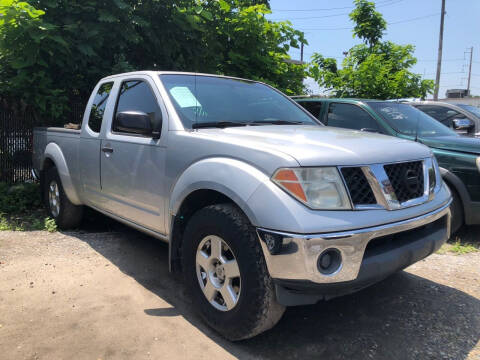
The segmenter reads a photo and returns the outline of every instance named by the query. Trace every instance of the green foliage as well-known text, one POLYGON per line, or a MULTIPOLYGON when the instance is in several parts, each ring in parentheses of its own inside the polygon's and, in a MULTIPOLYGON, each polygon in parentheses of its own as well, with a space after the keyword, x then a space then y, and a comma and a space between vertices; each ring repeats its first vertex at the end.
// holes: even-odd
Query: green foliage
POLYGON ((10 186, 4 183, 0 183, 0 213, 13 214, 23 213, 31 210, 38 209, 42 204, 40 193, 39 184, 35 183, 26 183, 10 186))
POLYGON ((38 230, 46 230, 50 232, 56 231, 56 225, 54 219, 47 217, 45 212, 41 207, 42 203, 40 193, 39 183, 26 183, 9 186, 0 182, 0 231, 9 230, 15 231, 38 230))
POLYGON ((99 78, 115 73, 143 69, 212 72, 263 80, 289 93, 300 92, 305 69, 301 66, 286 63, 289 47, 297 47, 305 40, 302 33, 294 30, 288 22, 276 23, 266 20, 264 15, 270 12, 267 0, 106 0, 102 1, 88 0, 0 0, 0 94, 11 99, 21 99, 23 103, 33 105, 40 117, 58 118, 68 110, 69 99, 79 98, 85 100, 99 78))
POLYGON ((57 225, 54 219, 52 218, 45 218, 44 221, 44 229, 48 231, 49 232, 53 232, 57 231, 57 225))
POLYGON ((44 210, 36 210, 31 212, 20 214, 4 214, 0 213, 0 231, 25 231, 46 230, 50 232, 55 232, 57 228, 55 220, 46 216, 44 210))
POLYGON ((425 98, 427 94, 433 91, 434 84, 433 80, 423 80, 419 74, 412 73, 409 69, 416 64, 416 59, 413 55, 414 49, 413 45, 398 45, 390 41, 382 42, 381 37, 387 26, 380 13, 375 11, 374 4, 365 0, 355 0, 356 7, 349 16, 355 21, 354 35, 364 40, 364 44, 357 45, 351 48, 342 63, 342 67, 338 68, 336 59, 330 58, 324 58, 321 54, 315 53, 312 58, 309 70, 310 76, 316 80, 320 86, 332 91, 333 95, 337 97, 350 97, 384 99, 407 98, 411 97, 420 98, 425 98))
POLYGON ((443 254, 452 253, 457 255, 461 255, 474 252, 479 252, 480 250, 480 244, 478 243, 472 243, 464 242, 459 239, 454 240, 456 241, 445 243, 438 251, 439 254, 443 254))
POLYGON ((353 35, 358 37, 371 47, 378 43, 378 42, 382 37, 387 25, 381 14, 375 10, 375 3, 365 0, 355 0, 355 9, 349 14, 350 18, 355 24, 353 31, 353 35))
MULTIPOLYGON (((302 42, 307 43, 302 32, 294 30, 289 22, 270 22, 264 17, 271 11, 263 4, 245 7, 239 6, 240 0, 220 0, 219 1, 205 2, 201 14, 206 11, 212 19, 201 19, 196 23, 201 29, 199 43, 203 45, 197 50, 203 54, 199 70, 202 71, 242 77, 266 82, 289 94, 299 93, 303 91, 303 79, 306 66, 293 64, 286 62, 289 58, 288 52, 291 47, 298 48, 302 42)), ((183 9, 188 16, 193 16, 192 21, 196 21, 195 16, 187 9, 183 9)))

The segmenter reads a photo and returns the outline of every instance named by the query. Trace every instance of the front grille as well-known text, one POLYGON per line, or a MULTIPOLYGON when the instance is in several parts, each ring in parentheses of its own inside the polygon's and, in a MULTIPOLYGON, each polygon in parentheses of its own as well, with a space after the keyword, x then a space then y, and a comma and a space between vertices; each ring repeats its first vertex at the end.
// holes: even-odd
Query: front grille
POLYGON ((389 179, 397 198, 400 203, 421 197, 424 193, 424 186, 423 161, 416 161, 414 162, 408 162, 384 165, 384 169, 389 179))
POLYGON ((367 205, 376 204, 377 202, 370 186, 361 168, 359 167, 345 167, 341 169, 344 178, 353 203, 355 205, 367 205))

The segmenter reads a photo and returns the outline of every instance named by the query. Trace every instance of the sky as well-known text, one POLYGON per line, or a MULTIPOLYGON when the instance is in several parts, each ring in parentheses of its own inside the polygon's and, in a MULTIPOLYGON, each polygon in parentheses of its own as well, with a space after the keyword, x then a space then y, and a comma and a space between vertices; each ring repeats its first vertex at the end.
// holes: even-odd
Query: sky
MULTIPOLYGON (((337 62, 341 62, 344 52, 362 41, 353 37, 351 28, 354 27, 347 14, 353 9, 353 0, 269 0, 273 13, 267 17, 273 20, 290 20, 294 28, 304 31, 308 44, 304 49, 304 62, 316 51, 327 57, 337 57, 337 62)), ((471 95, 480 95, 480 0, 446 0, 442 63, 439 98, 445 97, 445 90, 453 88, 467 88, 469 54, 468 52, 473 45, 473 55, 471 85, 471 95)), ((428 79, 435 79, 438 49, 441 4, 441 0, 376 0, 377 11, 381 12, 388 25, 383 39, 400 44, 411 44, 415 46, 415 55, 418 61, 412 70, 428 79)), ((321 89, 312 81, 307 81, 307 85, 315 94, 321 89)), ((291 49, 290 54, 293 59, 300 59, 300 49, 291 49)))

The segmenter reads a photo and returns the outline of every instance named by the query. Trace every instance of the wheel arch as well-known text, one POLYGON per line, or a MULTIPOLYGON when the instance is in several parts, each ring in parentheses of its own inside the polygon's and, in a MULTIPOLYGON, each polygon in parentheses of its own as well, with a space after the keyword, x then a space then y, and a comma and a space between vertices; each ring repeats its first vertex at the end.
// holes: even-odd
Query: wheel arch
POLYGON ((448 170, 444 168, 440 168, 440 172, 443 180, 448 186, 454 190, 459 194, 464 216, 464 221, 467 225, 470 212, 470 208, 468 206, 471 200, 465 185, 460 178, 448 170))
POLYGON ((248 204, 248 200, 263 181, 268 180, 267 176, 255 167, 238 160, 227 158, 210 158, 199 161, 187 168, 177 180, 173 187, 170 198, 170 202, 168 210, 169 218, 167 225, 169 237, 169 263, 171 272, 180 271, 181 250, 183 237, 183 231, 190 217, 197 211, 206 206, 222 203, 231 203, 238 207, 254 227, 258 225, 256 216, 248 204))
POLYGON ((171 272, 182 272, 181 261, 182 254, 181 256, 184 230, 190 219, 196 212, 205 207, 216 204, 222 204, 226 203, 235 205, 246 217, 250 219, 240 205, 230 197, 220 191, 212 189, 199 189, 188 194, 181 204, 176 213, 171 215, 170 222, 169 253, 169 266, 171 272))
POLYGON ((44 158, 41 164, 41 181, 45 182, 44 175, 46 171, 53 167, 56 167, 64 190, 66 195, 70 201, 75 205, 82 205, 77 192, 72 182, 69 169, 61 148, 57 144, 52 142, 46 146, 44 154, 44 158))

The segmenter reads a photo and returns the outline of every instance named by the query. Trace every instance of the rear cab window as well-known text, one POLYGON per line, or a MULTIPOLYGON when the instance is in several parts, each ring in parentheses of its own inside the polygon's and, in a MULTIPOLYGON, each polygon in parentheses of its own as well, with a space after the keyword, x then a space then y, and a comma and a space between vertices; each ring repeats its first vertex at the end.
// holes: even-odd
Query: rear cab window
POLYGON ((93 132, 98 133, 100 132, 104 113, 107 102, 111 92, 113 86, 113 82, 107 82, 100 85, 100 86, 96 94, 90 110, 90 113, 88 121, 88 126, 93 132))
POLYGON ((322 102, 316 101, 298 101, 298 103, 308 111, 315 117, 320 120, 321 111, 323 106, 322 102))
POLYGON ((372 116, 359 106, 353 104, 341 103, 331 103, 328 108, 327 121, 327 125, 337 127, 358 130, 379 132, 383 133, 376 120, 372 116))

